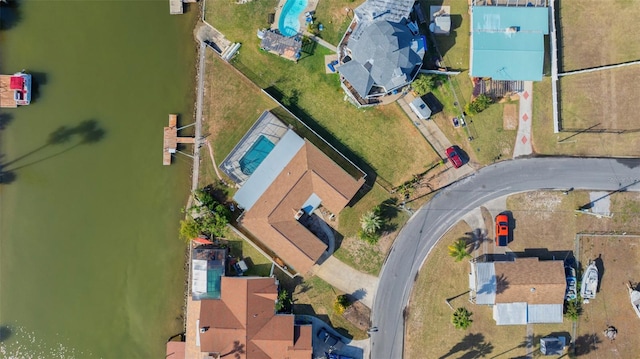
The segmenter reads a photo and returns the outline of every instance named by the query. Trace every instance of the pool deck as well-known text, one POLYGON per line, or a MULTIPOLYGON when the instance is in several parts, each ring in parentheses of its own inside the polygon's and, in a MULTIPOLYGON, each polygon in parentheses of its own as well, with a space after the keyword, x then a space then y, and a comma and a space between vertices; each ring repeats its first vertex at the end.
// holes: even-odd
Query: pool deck
MULTIPOLYGON (((308 0, 307 6, 300 14, 298 19, 300 24, 300 28, 299 33, 304 33, 306 30, 305 13, 311 11, 315 11, 319 0, 308 0)), ((278 30, 278 26, 281 13, 284 6, 287 0, 280 0, 276 8, 276 12, 275 14, 274 21, 271 25, 271 30, 278 30)))

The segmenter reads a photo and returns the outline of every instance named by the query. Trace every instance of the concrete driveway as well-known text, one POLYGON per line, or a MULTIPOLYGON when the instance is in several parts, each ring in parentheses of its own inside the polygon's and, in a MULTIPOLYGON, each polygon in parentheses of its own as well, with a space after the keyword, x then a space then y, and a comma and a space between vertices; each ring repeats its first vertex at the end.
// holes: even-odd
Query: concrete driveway
POLYGON ((321 320, 315 317, 307 315, 296 315, 296 322, 301 323, 312 323, 313 345, 313 359, 326 359, 325 353, 330 351, 329 349, 317 336, 321 329, 325 329, 329 333, 341 339, 343 345, 339 350, 335 350, 334 353, 350 357, 356 359, 365 359, 369 358, 370 352, 368 339, 355 341, 342 336, 330 326, 321 320))
POLYGON ((329 256, 321 265, 313 265, 312 273, 321 278, 333 286, 359 300, 368 307, 372 309, 373 301, 373 297, 376 292, 378 284, 378 278, 368 274, 359 271, 342 262, 333 256, 329 256))

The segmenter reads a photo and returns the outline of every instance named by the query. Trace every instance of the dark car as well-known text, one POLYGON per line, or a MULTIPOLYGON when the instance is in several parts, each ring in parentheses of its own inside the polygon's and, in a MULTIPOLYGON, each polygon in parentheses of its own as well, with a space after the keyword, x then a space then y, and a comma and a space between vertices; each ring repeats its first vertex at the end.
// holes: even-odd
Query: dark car
POLYGON ((455 168, 460 168, 463 164, 462 160, 458 152, 454 146, 453 146, 446 149, 446 154, 448 159, 455 168))
POLYGON ((509 220, 507 215, 503 214, 499 214, 496 218, 496 229, 495 234, 496 238, 495 240, 496 246, 507 246, 508 242, 509 234, 509 220))
POLYGON ((317 336, 320 341, 329 347, 333 349, 338 349, 342 347, 343 346, 341 340, 337 337, 327 332, 326 329, 322 328, 318 333, 317 336))

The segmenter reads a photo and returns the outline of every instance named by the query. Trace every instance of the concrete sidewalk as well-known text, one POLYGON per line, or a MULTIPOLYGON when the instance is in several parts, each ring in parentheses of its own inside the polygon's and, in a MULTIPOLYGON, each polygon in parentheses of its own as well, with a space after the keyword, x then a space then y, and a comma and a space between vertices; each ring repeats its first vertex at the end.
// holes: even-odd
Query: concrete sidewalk
POLYGON ((513 158, 532 154, 531 132, 532 112, 532 104, 533 96, 532 81, 524 81, 524 91, 520 93, 519 112, 519 121, 516 139, 513 154, 513 158))
POLYGON ((311 272, 338 289, 355 297, 368 307, 371 308, 373 303, 373 297, 376 292, 378 284, 378 278, 368 274, 359 271, 342 262, 333 256, 329 256, 321 265, 314 265, 311 272))

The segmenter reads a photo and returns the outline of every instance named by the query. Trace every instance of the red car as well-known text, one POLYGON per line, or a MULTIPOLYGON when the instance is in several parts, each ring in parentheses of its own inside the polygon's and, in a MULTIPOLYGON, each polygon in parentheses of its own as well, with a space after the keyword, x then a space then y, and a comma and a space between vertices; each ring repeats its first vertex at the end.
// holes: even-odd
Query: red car
POLYGON ((499 214, 495 219, 496 223, 495 237, 495 242, 496 246, 507 246, 508 242, 509 234, 509 221, 508 216, 503 214, 499 214))
POLYGON ((463 164, 462 160, 455 147, 454 148, 453 146, 446 149, 446 154, 448 159, 452 165, 456 168, 460 168, 463 164))

